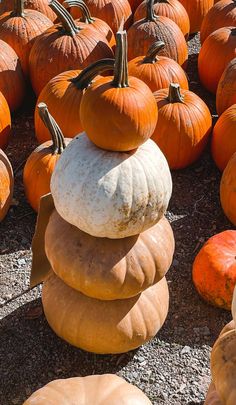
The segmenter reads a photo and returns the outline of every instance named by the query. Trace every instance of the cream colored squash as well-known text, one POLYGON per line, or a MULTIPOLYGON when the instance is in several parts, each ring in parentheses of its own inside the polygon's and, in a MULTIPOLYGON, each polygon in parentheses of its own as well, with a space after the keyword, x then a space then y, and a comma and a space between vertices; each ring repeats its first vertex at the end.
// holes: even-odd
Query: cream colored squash
POLYGON ((45 315, 49 324, 56 334, 71 344, 87 351, 104 354, 107 353, 121 353, 129 351, 138 347, 154 337, 163 324, 168 313, 169 297, 168 286, 165 277, 160 281, 140 294, 131 298, 122 300, 104 301, 88 297, 68 286, 52 272, 43 285, 42 295, 42 299, 45 315))
POLYGON ((144 393, 140 389, 133 385, 126 382, 123 378, 110 374, 106 374, 102 375, 95 375, 83 377, 77 377, 65 379, 60 379, 52 381, 32 394, 24 403, 23 405, 151 405, 150 401, 144 393))
POLYGON ((56 209, 61 216, 68 222, 76 226, 83 231, 94 236, 112 238, 122 238, 140 233, 157 223, 166 211, 172 190, 172 183, 169 168, 165 157, 153 141, 149 140, 137 149, 128 153, 122 152, 110 152, 98 148, 88 139, 85 132, 73 139, 61 156, 51 179, 51 189, 56 209))

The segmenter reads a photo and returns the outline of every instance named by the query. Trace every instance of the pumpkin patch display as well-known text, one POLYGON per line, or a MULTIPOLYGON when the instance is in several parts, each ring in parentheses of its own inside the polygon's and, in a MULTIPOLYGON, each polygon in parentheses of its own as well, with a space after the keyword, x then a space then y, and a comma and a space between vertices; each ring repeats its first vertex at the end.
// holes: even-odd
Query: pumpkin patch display
POLYGON ((190 20, 190 34, 196 33, 196 32, 200 31, 201 25, 204 18, 213 5, 214 4, 214 0, 179 0, 182 5, 183 5, 187 12, 190 20))
MULTIPOLYGON (((45 15, 54 23, 57 17, 56 14, 52 11, 48 4, 48 0, 24 0, 24 8, 26 9, 30 9, 38 11, 45 15)), ((10 11, 14 9, 14 1, 16 0, 5 0, 0 2, 0 14, 2 14, 7 11, 10 11)))
POLYGON ((5 153, 0 149, 0 222, 4 219, 6 215, 12 201, 13 192, 14 184, 14 177, 12 167, 10 162, 7 157, 5 153))
POLYGON ((9 140, 11 129, 11 116, 9 107, 7 102, 5 98, 1 92, 0 93, 0 147, 1 149, 5 149, 7 147, 9 140))
POLYGON ((231 106, 231 105, 236 104, 236 56, 227 66, 224 71, 221 77, 217 88, 216 99, 216 107, 218 115, 221 115, 225 110, 231 106))
POLYGON ((221 205, 225 214, 232 223, 236 226, 236 152, 230 159, 224 171, 221 179, 220 188, 220 197, 221 205))

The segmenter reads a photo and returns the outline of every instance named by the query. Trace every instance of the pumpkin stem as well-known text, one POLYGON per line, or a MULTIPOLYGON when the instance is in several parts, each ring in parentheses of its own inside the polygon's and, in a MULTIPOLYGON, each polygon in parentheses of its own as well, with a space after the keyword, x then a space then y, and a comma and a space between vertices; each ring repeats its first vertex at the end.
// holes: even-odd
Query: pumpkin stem
POLYGON ((25 16, 24 9, 24 0, 14 0, 14 8, 11 14, 11 16, 18 17, 23 17, 25 16))
POLYGON ((153 6, 154 4, 154 0, 147 0, 146 3, 146 21, 153 22, 155 22, 157 17, 154 12, 153 6))
POLYGON ((122 88, 129 87, 128 74, 128 70, 127 49, 127 34, 125 30, 121 30, 116 33, 116 44, 115 61, 114 74, 113 85, 118 88, 122 88))
POLYGON ((144 59, 143 58, 143 63, 155 63, 158 59, 157 54, 165 47, 165 43, 161 41, 157 41, 153 43, 148 50, 146 55, 144 59))
POLYGON ((63 6, 66 8, 77 7, 81 10, 82 14, 82 19, 81 17, 80 21, 88 24, 92 24, 95 20, 92 17, 88 7, 83 0, 67 0, 63 2, 63 6))
POLYGON ((56 0, 51 0, 49 3, 50 8, 54 11, 58 18, 64 29, 68 35, 73 36, 80 30, 80 28, 76 26, 76 24, 74 20, 67 10, 56 0))
POLYGON ((174 103, 177 102, 182 103, 184 102, 184 98, 181 94, 180 89, 180 85, 176 83, 170 83, 169 89, 169 93, 167 98, 170 103, 174 103))
POLYGON ((52 139, 52 153, 53 155, 57 154, 61 154, 65 148, 66 147, 64 137, 60 128, 53 117, 52 116, 49 112, 46 104, 42 102, 40 103, 39 103, 37 107, 38 107, 39 115, 44 124, 49 131, 51 135, 52 139))
POLYGON ((76 77, 70 80, 78 89, 83 90, 89 86, 89 85, 96 76, 105 71, 109 70, 114 69, 115 61, 116 60, 112 59, 106 58, 108 59, 102 59, 93 63, 86 68, 76 77))

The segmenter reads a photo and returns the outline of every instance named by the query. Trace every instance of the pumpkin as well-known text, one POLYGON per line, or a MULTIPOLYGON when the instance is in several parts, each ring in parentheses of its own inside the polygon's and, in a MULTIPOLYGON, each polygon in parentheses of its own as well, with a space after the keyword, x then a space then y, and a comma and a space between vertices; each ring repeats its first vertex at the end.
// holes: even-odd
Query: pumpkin
MULTIPOLYGON (((30 9, 38 11, 45 15, 53 22, 57 19, 56 15, 51 9, 48 4, 48 0, 24 0, 24 8, 26 9, 30 9)), ((7 11, 10 11, 14 9, 14 1, 16 0, 2 0, 0 4, 0 14, 2 14, 7 11)))
POLYGON ((102 375, 92 375, 84 377, 76 377, 64 379, 59 379, 52 381, 32 394, 24 403, 23 405, 46 405, 46 403, 52 405, 60 405, 64 404, 69 405, 90 405, 99 403, 103 405, 130 405, 131 403, 137 405, 151 405, 151 403, 144 393, 137 387, 127 382, 121 377, 111 374, 104 374, 102 375))
POLYGON ((50 6, 56 13, 61 23, 54 26, 42 34, 35 43, 31 51, 29 60, 30 68, 30 75, 32 86, 37 96, 48 81, 60 73, 72 69, 83 69, 91 63, 102 58, 113 58, 113 52, 104 36, 97 31, 90 27, 90 24, 76 23, 64 7, 56 0, 52 0, 50 6))
POLYGON ((172 230, 167 219, 163 218, 154 226, 148 230, 138 235, 120 239, 96 238, 85 233, 76 227, 63 220, 55 210, 51 216, 45 234, 45 251, 52 268, 58 277, 71 287, 90 297, 105 300, 125 299, 136 295, 162 279, 171 265, 174 251, 174 239, 172 230))
POLYGON ((165 46, 164 42, 158 41, 152 44, 147 52, 146 56, 140 56, 135 58, 129 62, 128 66, 130 75, 134 76, 143 81, 148 85, 152 92, 168 87, 170 82, 178 82, 183 89, 188 89, 188 81, 185 73, 178 63, 171 59, 164 56, 159 55, 160 52, 165 46))
POLYGON ((203 20, 201 27, 200 38, 202 45, 205 40, 210 34, 218 29, 223 27, 236 26, 236 0, 221 0, 212 7, 207 14, 203 20))
POLYGON ((0 38, 11 46, 15 51, 19 58, 23 72, 27 77, 29 73, 29 57, 30 51, 36 38, 46 30, 52 26, 52 21, 40 12, 28 9, 24 9, 24 0, 16 0, 14 3, 14 7, 13 11, 7 12, 0 16, 0 38))
POLYGON ((44 124, 47 128, 51 135, 51 141, 48 141, 37 147, 29 156, 24 167, 23 176, 23 180, 26 197, 32 208, 38 213, 40 198, 44 195, 50 192, 50 182, 52 173, 59 158, 68 143, 69 143, 70 139, 65 139, 59 127, 54 119, 49 112, 46 104, 40 103, 38 106, 39 114, 44 124))
POLYGON ((83 231, 93 236, 117 239, 138 234, 149 228, 159 221, 165 213, 172 191, 172 184, 170 172, 165 157, 153 141, 149 140, 136 150, 129 153, 121 152, 108 152, 96 147, 83 133, 73 139, 64 152, 60 159, 52 176, 51 183, 51 190, 56 209, 63 219, 76 226, 83 231))
MULTIPOLYGON (((60 127, 62 132, 66 138, 72 138, 83 130, 78 112, 83 93, 85 89, 77 84, 81 76, 81 73, 85 77, 87 68, 82 71, 78 70, 72 70, 62 73, 51 79, 41 92, 38 99, 37 103, 44 102, 46 103, 54 118, 60 127)), ((34 120, 35 126, 35 132, 38 142, 41 143, 51 139, 50 132, 41 119, 37 108, 35 108, 34 120)), ((107 59, 96 62, 96 68, 93 69, 95 76, 99 73, 108 69, 114 68, 114 59, 107 59)), ((85 87, 89 84, 84 81, 85 87)))
POLYGON ((190 22, 190 34, 200 31, 201 25, 203 20, 205 16, 213 5, 214 4, 214 0, 179 0, 186 10, 189 16, 190 22))
MULTIPOLYGON (((10 112, 9 107, 5 98, 1 92, 0 93, 0 147, 1 149, 5 149, 7 147, 11 130, 11 116, 10 112)), ((1 78, 1 74, 0 72, 0 76, 1 78)))
POLYGON ((13 194, 14 180, 13 172, 11 164, 7 157, 5 153, 0 149, 0 222, 3 220, 6 215, 11 203, 13 194))
POLYGON ((0 90, 7 102, 11 111, 16 110, 22 104, 25 94, 25 83, 21 67, 18 56, 12 48, 4 41, 0 40, 0 90))
POLYGON ((230 159, 224 171, 221 179, 220 188, 220 195, 221 205, 225 214, 232 223, 236 226, 236 152, 230 159))
POLYGON ((211 149, 213 158, 216 164, 221 171, 223 171, 232 155, 236 152, 236 103, 230 107, 221 115, 216 124, 213 130, 213 134, 212 138, 211 149))
MULTIPOLYGON (((88 87, 82 98, 80 106, 80 119, 83 127, 88 137, 99 147, 107 150, 116 151, 129 151, 138 147, 148 139, 154 131, 156 125, 158 114, 157 108, 153 94, 146 84, 137 78, 128 75, 127 48, 127 37, 125 31, 120 31, 116 34, 117 44, 115 60, 114 76, 109 76, 98 79, 88 87), (100 117, 106 117, 105 121, 100 117)), ((91 73, 93 77, 94 75, 92 66, 91 73)), ((83 81, 80 81, 82 87, 84 87, 83 81)))
POLYGON ((198 59, 198 71, 200 79, 204 87, 212 93, 216 93, 217 87, 222 74, 228 63, 235 57, 236 53, 236 28, 230 27, 224 27, 217 30, 210 34, 204 42, 202 47, 201 47, 198 59))
POLYGON ((163 41, 166 47, 162 50, 161 55, 166 56, 173 59, 183 67, 187 66, 188 52, 187 45, 184 36, 182 32, 175 22, 164 16, 157 16, 154 14, 153 5, 154 0, 147 0, 146 7, 146 17, 143 19, 135 22, 128 30, 128 42, 129 46, 128 51, 128 60, 134 59, 136 57, 146 54, 150 46, 156 41, 163 41))
POLYGON ((158 91, 154 93, 159 112, 158 120, 155 131, 152 138, 160 148, 165 156, 171 169, 180 169, 186 167, 191 164, 199 158, 205 147, 211 131, 212 120, 210 112, 203 100, 194 93, 188 90, 181 89, 178 84, 171 83, 169 87, 158 91))
POLYGON ((232 303, 232 307, 231 308, 232 314, 234 325, 236 324, 236 289, 235 287, 234 291, 232 303))
POLYGON ((129 0, 129 1, 133 14, 135 11, 142 2, 144 0, 129 0))
POLYGON ((234 58, 226 67, 221 77, 217 88, 216 99, 216 106, 218 115, 222 114, 225 110, 231 106, 231 105, 236 104, 236 58, 234 58))
MULTIPOLYGON (((178 0, 156 0, 153 6, 153 10, 156 15, 160 16, 164 16, 169 18, 175 22, 178 25, 186 39, 188 38, 190 29, 190 23, 188 15, 185 9, 182 5, 178 0)), ((146 17, 146 0, 144 0, 139 6, 136 11, 134 15, 134 21, 137 21, 146 17)))
POLYGON ((168 312, 169 296, 167 283, 165 277, 160 281, 137 296, 128 299, 107 301, 103 301, 88 297, 66 285, 62 280, 55 275, 51 273, 44 283, 42 293, 42 301, 45 315, 48 322, 51 327, 57 335, 72 345, 87 351, 102 354, 122 353, 135 349, 149 340, 154 337, 163 324, 168 312))
POLYGON ((79 21, 82 22, 89 24, 99 32, 103 35, 105 35, 106 38, 111 48, 115 48, 116 43, 114 34, 109 25, 104 21, 98 18, 92 17, 90 13, 89 9, 86 4, 83 0, 68 0, 63 2, 63 5, 67 8, 72 8, 71 12, 70 12, 73 18, 79 18, 79 21), (80 16, 81 12, 82 13, 82 17, 80 19, 80 16))
POLYGON ((230 322, 225 325, 221 331, 219 336, 221 336, 226 333, 232 330, 235 330, 235 324, 234 320, 231 320, 230 322))
POLYGON ((217 393, 214 385, 212 381, 211 383, 208 390, 207 395, 205 400, 204 405, 223 405, 219 398, 219 397, 217 393))
POLYGON ((236 282, 236 263, 235 259, 236 243, 236 231, 232 230, 227 230, 213 236, 205 243, 196 257, 193 264, 193 271, 192 275, 194 284, 198 292, 204 300, 211 304, 225 309, 230 310, 232 301, 233 293, 236 282))

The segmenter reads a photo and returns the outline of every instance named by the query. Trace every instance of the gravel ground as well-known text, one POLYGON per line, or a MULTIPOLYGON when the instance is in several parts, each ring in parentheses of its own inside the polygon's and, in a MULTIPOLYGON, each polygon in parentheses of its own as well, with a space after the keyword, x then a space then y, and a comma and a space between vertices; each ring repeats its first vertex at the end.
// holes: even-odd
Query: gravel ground
MULTIPOLYGON (((135 351, 123 355, 105 356, 91 354, 72 347, 57 337, 48 326, 42 311, 39 287, 17 299, 7 303, 10 299, 28 288, 31 259, 30 247, 35 225, 36 217, 25 199, 22 182, 22 170, 25 160, 36 144, 34 136, 32 110, 34 100, 31 95, 22 110, 13 118, 13 133, 12 140, 7 152, 15 171, 15 190, 13 204, 6 219, 0 226, 0 281, 1 285, 0 308, 1 323, 0 334, 0 405, 20 405, 32 392, 53 379, 101 373, 116 373, 143 390, 154 404, 202 404, 210 381, 209 361, 210 349, 220 330, 230 319, 230 313, 209 306, 200 299, 193 286, 191 278, 191 269, 194 257, 204 242, 213 234, 232 227, 223 215, 219 200, 219 188, 220 174, 212 160, 208 149, 201 160, 188 169, 172 173, 174 189, 167 216, 173 227, 176 243, 176 250, 173 264, 167 276, 170 292, 170 309, 168 317, 162 329, 152 341, 135 351)), ((215 110, 214 98, 200 87, 197 72, 197 55, 199 48, 199 38, 196 36, 189 41, 190 55, 188 73, 190 81, 190 88, 202 97, 208 103, 214 118, 215 110)))

